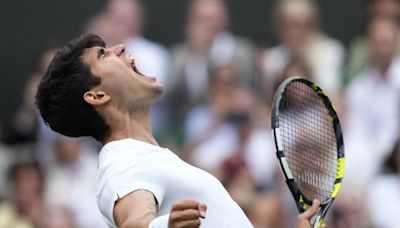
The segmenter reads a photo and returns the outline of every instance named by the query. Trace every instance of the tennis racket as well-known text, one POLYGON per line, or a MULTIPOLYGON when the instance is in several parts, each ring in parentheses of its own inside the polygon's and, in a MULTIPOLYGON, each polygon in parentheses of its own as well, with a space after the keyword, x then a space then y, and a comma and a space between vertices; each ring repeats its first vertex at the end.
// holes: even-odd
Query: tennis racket
POLYGON ((342 133, 338 117, 326 93, 314 83, 303 78, 297 77, 293 77, 287 79, 280 85, 275 94, 272 113, 272 128, 277 156, 287 184, 294 198, 297 207, 300 213, 304 212, 312 203, 313 198, 320 200, 320 208, 313 222, 313 227, 316 228, 322 225, 324 218, 338 193, 341 185, 344 172, 344 147, 342 133))

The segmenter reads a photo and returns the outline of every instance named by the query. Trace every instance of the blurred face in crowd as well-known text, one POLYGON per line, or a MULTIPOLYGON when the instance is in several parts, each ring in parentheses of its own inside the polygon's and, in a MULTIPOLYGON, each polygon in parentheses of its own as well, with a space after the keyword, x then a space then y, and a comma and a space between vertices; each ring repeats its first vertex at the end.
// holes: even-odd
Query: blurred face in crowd
POLYGON ((225 29, 227 22, 227 14, 225 6, 223 2, 219 0, 194 0, 191 5, 189 9, 188 22, 187 35, 192 45, 196 46, 202 49, 207 49, 211 44, 213 40, 217 34, 225 29))
POLYGON ((134 36, 139 34, 142 26, 143 16, 142 8, 136 0, 110 0, 107 6, 105 13, 106 20, 108 20, 107 25, 111 31, 112 36, 113 36, 112 40, 115 42, 108 45, 114 45, 118 43, 122 43, 130 36, 134 36))
POLYGON ((303 1, 285 1, 278 9, 278 29, 280 33, 282 40, 292 51, 297 52, 301 52, 311 32, 313 31, 315 22, 315 14, 311 6, 303 1))
POLYGON ((211 93, 215 92, 219 93, 228 94, 228 91, 231 91, 234 87, 235 83, 237 82, 238 74, 237 70, 233 65, 227 64, 228 65, 223 65, 218 67, 213 73, 211 78, 210 85, 211 93))
POLYGON ((101 106, 108 102, 115 106, 120 110, 132 114, 139 110, 147 109, 152 102, 162 94, 164 88, 158 83, 154 77, 145 76, 140 73, 137 68, 132 66, 125 53, 124 45, 117 45, 109 48, 105 48, 97 46, 84 50, 82 57, 83 62, 89 66, 92 73, 93 74, 101 78, 101 83, 84 94, 84 98, 86 102, 94 106, 101 106))
POLYGON ((216 69, 213 73, 211 77, 210 84, 210 89, 209 94, 210 98, 210 102, 213 107, 215 112, 223 118, 225 118, 225 116, 232 108, 232 96, 235 89, 235 85, 237 80, 237 69, 232 65, 222 65, 216 69))
POLYGON ((390 17, 395 19, 399 18, 400 14, 400 1, 396 0, 371 0, 371 2, 368 8, 369 12, 374 16, 385 16, 390 17))
POLYGON ((385 17, 385 18, 380 17, 372 20, 368 28, 368 42, 371 59, 373 63, 377 68, 381 70, 385 70, 389 66, 396 51, 398 38, 397 35, 397 26, 395 21, 391 19, 385 17))
POLYGON ((248 88, 244 87, 237 87, 232 95, 231 99, 233 100, 233 104, 231 112, 228 115, 228 121, 229 121, 237 126, 239 131, 239 138, 242 140, 247 140, 250 136, 252 132, 253 125, 252 118, 251 114, 255 108, 255 97, 248 88))
POLYGON ((17 168, 14 172, 11 182, 12 182, 12 188, 11 192, 12 194, 12 198, 18 210, 23 213, 27 213, 29 209, 31 209, 32 205, 36 204, 41 198, 43 187, 43 180, 41 175, 37 167, 30 165, 22 165, 17 168))
POLYGON ((305 62, 298 60, 293 60, 289 62, 285 67, 282 74, 282 80, 286 79, 290 77, 297 76, 306 77, 304 78, 309 78, 311 77, 311 73, 308 67, 305 63, 305 62))
POLYGON ((85 31, 89 34, 96 34, 100 36, 105 42, 107 45, 111 45, 112 46, 122 42, 119 40, 123 39, 114 31, 113 23, 108 18, 106 13, 102 13, 94 17, 87 23, 85 31))

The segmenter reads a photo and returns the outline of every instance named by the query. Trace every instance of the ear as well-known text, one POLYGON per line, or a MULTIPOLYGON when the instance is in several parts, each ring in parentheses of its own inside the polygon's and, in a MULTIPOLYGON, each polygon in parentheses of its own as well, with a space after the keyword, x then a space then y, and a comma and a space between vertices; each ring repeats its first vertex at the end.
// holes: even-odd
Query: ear
POLYGON ((108 102, 111 98, 106 92, 102 91, 97 91, 91 90, 84 93, 83 97, 85 101, 85 102, 93 106, 99 106, 104 104, 108 102))

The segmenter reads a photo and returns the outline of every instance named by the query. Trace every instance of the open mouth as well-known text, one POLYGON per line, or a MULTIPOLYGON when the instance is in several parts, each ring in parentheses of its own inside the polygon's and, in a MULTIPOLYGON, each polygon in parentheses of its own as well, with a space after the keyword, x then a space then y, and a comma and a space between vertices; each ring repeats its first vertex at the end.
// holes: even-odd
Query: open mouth
POLYGON ((136 64, 135 60, 133 56, 129 55, 128 57, 129 57, 130 64, 133 70, 134 71, 138 74, 145 77, 147 76, 145 75, 139 71, 136 65, 136 64))
POLYGON ((146 80, 151 81, 156 81, 156 78, 152 76, 146 75, 139 71, 138 67, 137 69, 135 58, 131 55, 127 55, 128 59, 129 59, 129 63, 132 69, 136 74, 140 76, 146 80))

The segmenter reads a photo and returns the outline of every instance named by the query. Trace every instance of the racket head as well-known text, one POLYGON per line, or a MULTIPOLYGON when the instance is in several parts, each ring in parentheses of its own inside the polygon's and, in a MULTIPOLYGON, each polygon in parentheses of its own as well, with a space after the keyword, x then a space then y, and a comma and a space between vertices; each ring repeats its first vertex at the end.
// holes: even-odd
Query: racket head
POLYGON ((340 123, 336 112, 331 102, 325 92, 316 84, 306 79, 299 77, 292 77, 287 79, 280 85, 275 94, 271 119, 271 123, 277 155, 281 168, 287 184, 295 200, 299 211, 302 212, 312 205, 312 199, 318 199, 321 203, 321 217, 323 218, 339 191, 342 181, 344 170, 344 146, 342 133, 340 123))

